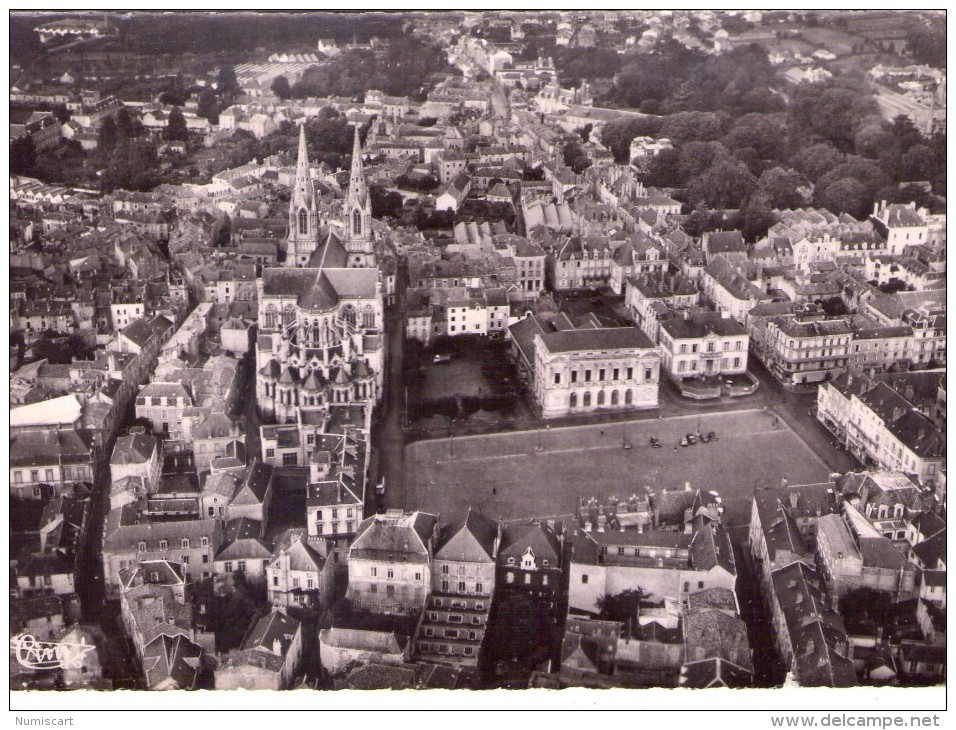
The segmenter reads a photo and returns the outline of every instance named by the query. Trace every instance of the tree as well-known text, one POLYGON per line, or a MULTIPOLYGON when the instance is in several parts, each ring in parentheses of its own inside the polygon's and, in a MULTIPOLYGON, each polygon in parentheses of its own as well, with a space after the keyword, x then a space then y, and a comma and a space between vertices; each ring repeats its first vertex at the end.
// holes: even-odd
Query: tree
POLYGON ((593 123, 589 123, 581 127, 574 130, 581 138, 584 143, 588 143, 590 135, 593 129, 593 123))
POLYGON ((10 144, 10 165, 11 173, 18 175, 29 175, 33 173, 37 160, 37 153, 35 144, 30 136, 24 136, 16 139, 10 144))
POLYGON ((866 190, 868 196, 873 196, 877 190, 888 185, 892 182, 880 166, 872 162, 858 158, 851 158, 827 173, 817 181, 818 188, 825 188, 837 180, 844 178, 853 178, 862 184, 866 190))
POLYGON ((751 113, 740 117, 721 141, 728 149, 733 150, 737 148, 753 148, 761 158, 785 159, 785 151, 786 127, 779 115, 770 115, 751 113))
POLYGON ((657 136, 661 129, 662 120, 657 117, 639 117, 632 119, 615 120, 605 125, 601 131, 601 137, 603 144, 613 153, 616 163, 629 163, 629 153, 631 141, 638 136, 657 136))
POLYGON ((681 152, 675 148, 660 150, 647 164, 647 170, 644 181, 648 185, 659 187, 678 187, 684 184, 686 179, 680 170, 681 152))
POLYGON ((270 87, 274 94, 281 99, 289 99, 292 95, 292 90, 288 80, 283 74, 275 77, 270 87))
POLYGON ((763 172, 757 181, 755 185, 752 197, 761 199, 768 208, 784 209, 789 208, 793 209, 801 207, 810 202, 812 187, 807 179, 799 173, 793 170, 787 170, 781 167, 774 167, 763 172))
POLYGON ((791 158, 791 162, 796 169, 808 176, 811 181, 815 182, 823 176, 844 162, 845 156, 830 144, 820 143, 804 148, 791 158))
POLYGON ((930 147, 923 145, 917 145, 910 148, 901 158, 899 175, 900 181, 930 180, 934 176, 938 162, 930 147))
POLYGON ((591 161, 580 145, 577 141, 568 141, 562 149, 562 152, 564 164, 570 167, 575 174, 579 174, 592 165, 591 161))
POLYGON ((728 151, 720 142, 700 142, 694 141, 681 146, 678 167, 681 177, 685 180, 690 180, 700 175, 718 160, 728 158, 728 151))
POLYGON ((894 148, 894 137, 886 128, 885 124, 878 118, 860 126, 854 137, 854 144, 857 154, 867 157, 876 158, 894 148))
POLYGON ((692 205, 703 201, 711 208, 738 208, 749 194, 755 182, 755 178, 744 164, 736 160, 720 159, 691 183, 687 199, 692 205))
POLYGON ((231 103, 232 99, 239 93, 240 89, 236 76, 234 67, 230 64, 223 64, 219 70, 217 84, 217 90, 220 96, 224 101, 227 100, 231 103))
POLYGON ((185 142, 188 138, 188 128, 184 117, 178 106, 170 111, 167 124, 163 131, 163 139, 170 141, 180 141, 185 142))
POLYGON ((742 212, 742 220, 741 233, 747 241, 754 242, 764 237, 769 229, 777 220, 771 208, 762 196, 753 196, 742 212))
POLYGON ((135 136, 134 131, 134 126, 129 111, 124 107, 117 111, 115 120, 118 136, 118 140, 123 140, 135 136))
POLYGON ((842 177, 818 190, 816 197, 816 204, 836 214, 845 212, 859 219, 864 219, 868 215, 870 197, 865 185, 852 177, 842 177))
POLYGON ((389 216, 398 218, 402 215, 403 209, 403 197, 398 193, 393 191, 389 192, 380 186, 376 185, 370 185, 369 190, 373 217, 378 218, 389 216))
POLYGON ((912 120, 907 116, 902 114, 895 117, 890 127, 890 132, 895 141, 900 154, 905 154, 910 148, 923 142, 924 138, 921 132, 917 129, 912 120))
POLYGON ((946 69, 946 38, 945 27, 926 27, 918 24, 906 35, 906 47, 916 62, 933 66, 942 69, 946 69))
POLYGON ((601 618, 605 620, 625 622, 633 621, 637 618, 641 604, 650 595, 640 587, 632 589, 627 589, 617 594, 602 594, 597 600, 595 605, 601 618))
POLYGON ((219 114, 219 103, 215 94, 211 89, 206 88, 200 93, 197 105, 197 116, 207 119, 210 123, 214 125, 218 124, 219 114))
POLYGON ((64 104, 56 104, 51 110, 54 115, 61 124, 64 124, 70 120, 72 113, 64 104))
POLYGON ((97 152, 105 159, 112 151, 115 147, 118 139, 118 131, 117 126, 112 116, 108 116, 103 122, 98 132, 97 152))

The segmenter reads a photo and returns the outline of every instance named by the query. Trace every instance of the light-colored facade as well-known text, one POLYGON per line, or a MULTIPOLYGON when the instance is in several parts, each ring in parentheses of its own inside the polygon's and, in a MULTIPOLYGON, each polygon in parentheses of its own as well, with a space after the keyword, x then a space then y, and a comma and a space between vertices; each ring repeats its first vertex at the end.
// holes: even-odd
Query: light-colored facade
POLYGON ((371 612, 407 615, 416 615, 421 612, 431 591, 431 564, 438 523, 437 517, 423 512, 406 513, 396 510, 383 513, 364 520, 350 548, 348 560, 349 584, 346 597, 355 605, 371 612))
POLYGON ((700 376, 723 376, 742 375, 746 373, 749 348, 749 336, 743 326, 726 313, 692 313, 687 311, 663 318, 660 323, 661 366, 676 380, 700 376))
POLYGON ((774 317, 767 322, 762 351, 757 353, 770 372, 785 385, 795 385, 816 383, 825 380, 833 372, 847 367, 852 337, 852 329, 844 319, 828 320, 821 319, 801 320, 793 316, 774 317))
POLYGON ((533 394, 544 418, 607 409, 615 410, 637 408, 645 409, 658 407, 660 351, 637 327, 571 330, 534 335, 534 371, 533 394))

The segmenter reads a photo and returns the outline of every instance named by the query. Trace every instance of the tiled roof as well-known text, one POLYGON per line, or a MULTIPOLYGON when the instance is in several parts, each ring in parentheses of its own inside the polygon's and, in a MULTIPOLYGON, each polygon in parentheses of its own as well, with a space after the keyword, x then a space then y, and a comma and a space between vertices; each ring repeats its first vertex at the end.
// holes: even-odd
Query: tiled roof
POLYGON ((645 334, 637 327, 611 328, 561 331, 541 335, 542 342, 550 353, 595 350, 628 349, 653 349, 655 346, 645 334))

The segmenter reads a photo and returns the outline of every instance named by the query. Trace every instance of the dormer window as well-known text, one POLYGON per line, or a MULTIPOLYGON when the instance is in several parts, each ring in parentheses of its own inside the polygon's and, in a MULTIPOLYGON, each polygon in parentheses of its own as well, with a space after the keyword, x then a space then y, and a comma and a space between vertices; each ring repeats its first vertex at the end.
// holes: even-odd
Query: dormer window
POLYGON ((147 545, 145 541, 140 541, 138 545, 138 551, 141 552, 145 552, 147 548, 147 545))
POLYGON ((160 540, 159 543, 159 547, 160 551, 164 551, 168 549, 168 542, 165 540, 160 540))
MULTIPOLYGON (((508 565, 514 565, 515 563, 515 558, 513 557, 508 557, 507 562, 508 565)), ((142 543, 140 544, 144 545, 146 544, 142 543)), ((145 547, 141 548, 145 550, 145 547)))

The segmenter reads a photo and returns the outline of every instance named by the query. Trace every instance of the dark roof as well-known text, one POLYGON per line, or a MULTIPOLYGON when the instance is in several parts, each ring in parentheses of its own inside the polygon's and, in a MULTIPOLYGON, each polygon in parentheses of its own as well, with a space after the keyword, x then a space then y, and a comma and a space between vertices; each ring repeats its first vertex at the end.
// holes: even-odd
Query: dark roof
POLYGON ((493 562, 495 558, 496 541, 498 534, 498 523, 469 508, 464 518, 445 526, 440 533, 435 552, 435 560, 458 560, 472 562, 493 562))
POLYGON ((285 655, 293 639, 300 629, 301 625, 299 621, 278 610, 273 610, 270 614, 259 619, 243 642, 241 649, 262 649, 273 654, 276 641, 278 642, 282 655, 285 655))
POLYGON ((712 334, 724 337, 746 335, 748 331, 736 320, 719 312, 688 312, 684 313, 676 313, 660 320, 660 326, 675 339, 700 338, 712 334))
POLYGON ((553 567, 560 566, 561 550, 560 543, 554 530, 546 524, 534 521, 529 523, 507 525, 503 528, 498 555, 499 562, 513 556, 517 561, 525 552, 530 547, 537 560, 548 559, 553 567))
POLYGON ((543 343, 550 353, 592 350, 629 349, 635 348, 650 349, 655 347, 648 337, 637 327, 620 327, 614 328, 571 330, 549 333, 541 335, 543 343))

